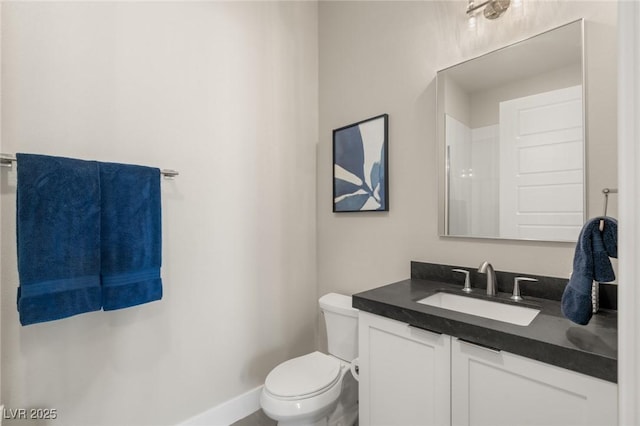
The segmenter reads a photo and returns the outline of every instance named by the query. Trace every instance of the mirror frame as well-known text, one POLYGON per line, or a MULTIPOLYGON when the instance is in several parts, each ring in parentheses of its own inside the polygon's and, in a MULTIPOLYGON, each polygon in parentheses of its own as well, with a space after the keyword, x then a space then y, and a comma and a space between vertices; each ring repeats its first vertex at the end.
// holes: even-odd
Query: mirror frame
POLYGON ((579 23, 580 27, 581 47, 582 89, 583 153, 583 223, 587 218, 588 195, 587 187, 588 183, 587 168, 588 149, 587 112, 587 86, 585 23, 584 17, 576 20, 566 23, 514 42, 504 46, 441 69, 436 72, 436 132, 438 175, 438 236, 447 238, 513 241, 526 241, 576 244, 575 240, 557 240, 492 236, 466 235, 452 235, 448 234, 449 224, 449 201, 447 197, 449 190, 448 168, 446 151, 445 128, 445 114, 440 101, 440 79, 441 73, 455 67, 505 50, 517 45, 567 26, 579 23))

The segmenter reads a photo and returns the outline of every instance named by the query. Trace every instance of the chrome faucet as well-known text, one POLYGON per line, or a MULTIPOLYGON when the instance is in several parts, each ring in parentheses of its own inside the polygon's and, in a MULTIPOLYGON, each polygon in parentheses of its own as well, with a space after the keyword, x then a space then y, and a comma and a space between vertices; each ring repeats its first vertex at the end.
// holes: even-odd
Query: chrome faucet
POLYGON ((478 272, 487 274, 487 289, 486 294, 492 296, 496 296, 496 277, 495 272, 491 264, 487 260, 480 265, 478 272))

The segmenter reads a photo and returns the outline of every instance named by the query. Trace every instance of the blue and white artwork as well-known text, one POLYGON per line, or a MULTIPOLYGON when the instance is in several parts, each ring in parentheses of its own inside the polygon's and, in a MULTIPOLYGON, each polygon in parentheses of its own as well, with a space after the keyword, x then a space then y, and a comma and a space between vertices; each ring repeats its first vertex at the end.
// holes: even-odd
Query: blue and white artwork
POLYGON ((385 114, 334 130, 333 135, 334 164, 333 207, 333 212, 378 211, 388 211, 388 168, 387 163, 388 115, 385 114))

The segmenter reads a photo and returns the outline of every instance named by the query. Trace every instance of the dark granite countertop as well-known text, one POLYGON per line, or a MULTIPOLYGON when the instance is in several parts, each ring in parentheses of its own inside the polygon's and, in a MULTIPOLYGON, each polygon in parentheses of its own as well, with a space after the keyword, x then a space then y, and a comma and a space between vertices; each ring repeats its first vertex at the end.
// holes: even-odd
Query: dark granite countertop
MULTIPOLYGON (((559 300, 525 296, 525 301, 517 303, 509 300, 510 293, 499 292, 497 296, 489 299, 539 309, 539 313, 529 326, 520 326, 417 303, 417 301, 443 290, 463 294, 461 285, 430 279, 412 278, 353 295, 353 307, 368 312, 407 323, 413 326, 463 339, 475 343, 526 357, 612 382, 617 382, 617 311, 601 309, 586 326, 577 325, 562 316, 559 300)), ((475 289, 471 296, 487 299, 483 289, 475 289)))

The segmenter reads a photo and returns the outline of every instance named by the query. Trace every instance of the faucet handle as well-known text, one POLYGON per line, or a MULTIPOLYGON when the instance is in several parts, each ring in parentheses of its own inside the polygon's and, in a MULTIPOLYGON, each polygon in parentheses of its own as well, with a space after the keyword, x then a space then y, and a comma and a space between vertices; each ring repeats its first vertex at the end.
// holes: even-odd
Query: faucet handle
POLYGON ((514 278, 514 282, 513 295, 509 298, 516 301, 521 301, 524 299, 521 297, 520 290, 520 282, 523 281, 535 282, 539 280, 536 279, 527 277, 516 277, 514 278))
POLYGON ((468 270, 460 269, 452 269, 452 272, 457 272, 465 274, 465 277, 464 288, 461 290, 468 293, 472 291, 471 285, 470 282, 470 273, 468 270))

